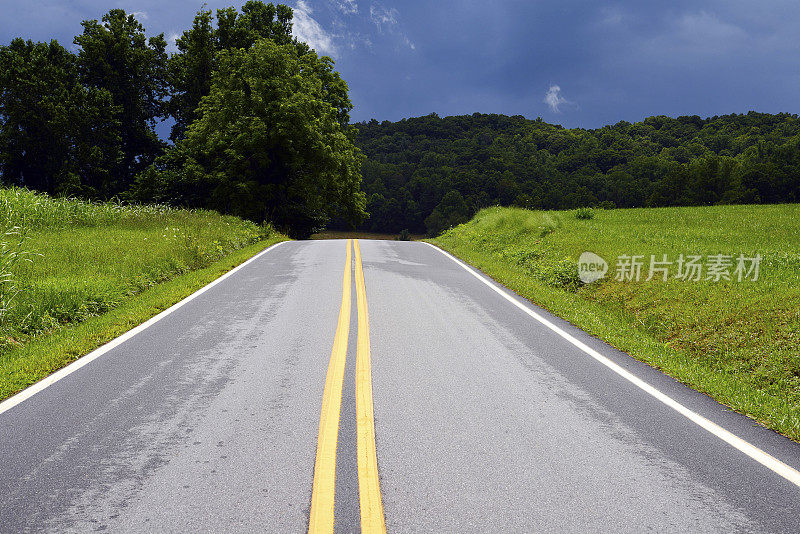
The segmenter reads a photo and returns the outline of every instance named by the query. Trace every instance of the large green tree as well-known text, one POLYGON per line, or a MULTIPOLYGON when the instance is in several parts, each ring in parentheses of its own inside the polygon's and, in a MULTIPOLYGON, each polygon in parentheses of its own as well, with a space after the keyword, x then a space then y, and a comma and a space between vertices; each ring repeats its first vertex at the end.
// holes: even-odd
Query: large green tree
POLYGON ((302 54, 295 44, 278 44, 270 39, 261 39, 248 49, 236 48, 219 52, 208 95, 201 100, 196 119, 188 128, 185 140, 178 142, 173 150, 139 178, 136 190, 137 196, 212 208, 258 221, 269 220, 296 237, 305 237, 333 217, 359 224, 365 216, 365 197, 360 188, 362 155, 353 143, 355 129, 348 124, 351 105, 346 84, 333 68, 333 61, 309 51, 302 54))
POLYGON ((123 156, 112 164, 113 182, 110 189, 114 194, 127 191, 136 174, 151 164, 163 150, 164 145, 153 130, 158 119, 165 115, 165 99, 168 93, 166 44, 163 34, 147 39, 143 26, 136 20, 135 16, 120 9, 112 9, 102 19, 102 23, 94 19, 82 22, 84 30, 74 41, 79 48, 78 65, 82 83, 88 88, 107 91, 111 96, 113 104, 107 111, 119 124, 119 150, 123 156))
POLYGON ((280 44, 291 44, 292 11, 288 6, 250 0, 243 5, 240 13, 234 8, 219 9, 216 13, 217 24, 215 28, 212 11, 203 9, 196 14, 192 28, 186 31, 175 41, 178 52, 169 58, 169 78, 172 88, 172 97, 169 103, 169 113, 175 120, 171 135, 172 140, 184 139, 187 128, 197 117, 197 111, 201 98, 209 93, 217 53, 223 50, 240 49, 249 49, 257 40, 265 38, 280 44))

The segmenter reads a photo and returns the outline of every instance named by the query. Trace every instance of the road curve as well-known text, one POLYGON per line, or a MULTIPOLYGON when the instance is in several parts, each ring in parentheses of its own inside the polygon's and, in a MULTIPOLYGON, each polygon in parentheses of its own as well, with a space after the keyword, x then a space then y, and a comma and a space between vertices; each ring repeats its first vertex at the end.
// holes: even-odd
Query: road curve
MULTIPOLYGON (((368 435, 377 454, 381 522, 392 532, 800 532, 800 488, 636 385, 528 314, 443 253, 421 242, 359 241, 369 320, 355 290, 350 292, 349 329, 341 327, 346 240, 283 243, 102 356, 5 411, 0 406, 0 532, 147 531, 303 532, 308 530, 324 396, 336 331, 347 345, 335 450, 335 531, 357 532, 362 523, 359 491, 360 445, 368 435), (365 381, 355 377, 371 366, 375 434, 359 433, 365 381), (358 323, 368 324, 367 363, 357 365, 358 323)), ((791 470, 800 467, 800 446, 752 422, 517 297, 509 296, 673 401, 744 440, 791 470)))

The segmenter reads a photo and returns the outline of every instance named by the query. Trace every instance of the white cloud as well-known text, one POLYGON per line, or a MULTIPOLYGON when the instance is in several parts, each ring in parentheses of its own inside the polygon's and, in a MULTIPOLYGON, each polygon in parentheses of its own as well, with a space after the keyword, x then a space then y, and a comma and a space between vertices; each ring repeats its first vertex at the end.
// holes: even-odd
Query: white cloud
POLYGON ((144 21, 148 19, 148 15, 146 11, 137 11, 131 13, 136 19, 140 21, 144 21))
POLYGON ((560 113, 559 105, 566 104, 569 102, 564 98, 560 94, 561 90, 560 86, 556 85, 551 85, 548 90, 544 97, 543 102, 547 104, 554 113, 560 113))
POLYGON ((334 4, 336 8, 346 15, 353 15, 359 13, 359 8, 356 0, 334 0, 334 4))
POLYGON ((325 31, 322 27, 311 15, 313 12, 312 8, 303 0, 298 0, 294 11, 294 15, 292 32, 295 37, 301 41, 305 42, 313 49, 319 53, 334 56, 337 51, 333 41, 332 35, 325 31))
POLYGON ((321 54, 336 56, 358 48, 373 49, 376 45, 375 39, 390 41, 393 48, 397 51, 402 48, 415 51, 416 45, 405 31, 400 20, 400 14, 397 8, 388 8, 376 0, 372 2, 367 13, 367 4, 358 0, 323 0, 321 9, 331 16, 329 28, 324 28, 315 18, 311 0, 295 0, 293 27, 293 35, 307 44, 321 54), (377 27, 377 32, 373 30, 362 33, 354 30, 353 21, 351 17, 356 17, 360 20, 371 22, 377 27))
POLYGON ((399 12, 396 8, 387 8, 377 2, 370 6, 370 20, 378 29, 379 33, 386 33, 393 36, 398 39, 407 47, 412 50, 416 50, 416 46, 402 30, 401 24, 398 22, 399 12))
POLYGON ((394 8, 388 9, 379 4, 372 4, 370 7, 370 17, 372 22, 382 31, 383 26, 392 26, 397 24, 397 17, 400 13, 394 8))
POLYGON ((369 35, 356 32, 346 32, 340 35, 337 35, 337 38, 342 45, 352 50, 362 47, 368 49, 373 49, 373 44, 372 39, 369 35))

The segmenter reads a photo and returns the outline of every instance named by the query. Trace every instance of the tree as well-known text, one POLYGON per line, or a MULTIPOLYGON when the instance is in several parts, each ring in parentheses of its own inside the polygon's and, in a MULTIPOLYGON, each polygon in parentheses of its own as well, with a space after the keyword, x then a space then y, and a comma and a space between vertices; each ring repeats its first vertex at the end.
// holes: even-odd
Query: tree
POLYGON ((62 107, 64 101, 70 101, 75 81, 75 65, 73 56, 55 41, 48 43, 36 43, 15 38, 9 45, 0 48, 0 113, 0 170, 6 183, 20 185, 53 194, 56 188, 56 181, 69 154, 68 129, 68 119, 62 107))
POLYGON ((209 93, 216 51, 211 10, 202 10, 195 16, 193 27, 175 41, 179 52, 170 56, 168 70, 173 93, 168 105, 169 113, 175 120, 171 133, 172 141, 184 138, 186 129, 196 119, 196 110, 202 97, 209 93))
POLYGON ((209 93, 212 75, 216 64, 216 54, 224 50, 249 49, 258 39, 269 39, 279 44, 292 44, 292 10, 287 6, 251 0, 243 5, 241 15, 235 8, 217 9, 217 28, 213 24, 211 10, 200 10, 195 17, 193 27, 176 40, 178 52, 169 58, 169 78, 173 92, 169 105, 169 112, 176 122, 172 129, 171 139, 175 141, 184 138, 188 127, 197 117, 197 111, 201 98, 209 93))
POLYGON ((471 215, 469 208, 460 193, 455 190, 451 190, 443 197, 441 202, 425 220, 426 227, 430 236, 435 236, 447 229, 458 225, 468 221, 471 215))
POLYGON ((7 46, 0 47, 0 171, 6 184, 13 184, 52 194, 78 194, 94 198, 106 196, 111 173, 108 164, 116 161, 120 156, 115 147, 119 140, 116 135, 119 124, 106 112, 115 110, 108 91, 84 87, 79 81, 75 56, 56 42, 42 43, 15 39, 7 46))
POLYGON ((157 119, 165 115, 165 98, 168 92, 166 73, 166 41, 163 34, 147 39, 142 25, 131 15, 120 9, 112 9, 102 19, 102 24, 96 20, 82 21, 84 32, 73 40, 80 48, 78 56, 78 66, 82 83, 90 89, 105 90, 111 95, 113 106, 108 112, 119 122, 119 149, 122 156, 117 162, 108 162, 112 168, 114 180, 109 190, 113 194, 124 192, 129 188, 136 174, 151 164, 164 149, 164 145, 158 138, 154 130, 157 119))
POLYGON ((365 194, 360 191, 362 154, 353 144, 355 129, 344 122, 351 106, 347 93, 347 86, 333 69, 332 61, 310 52, 301 55, 293 44, 281 45, 263 38, 248 49, 234 49, 220 52, 208 96, 201 100, 197 119, 188 127, 186 139, 178 143, 166 162, 164 157, 153 170, 143 173, 137 184, 137 194, 144 195, 148 191, 202 191, 201 205, 257 221, 269 220, 296 237, 306 237, 334 216, 357 224, 365 218, 365 194))

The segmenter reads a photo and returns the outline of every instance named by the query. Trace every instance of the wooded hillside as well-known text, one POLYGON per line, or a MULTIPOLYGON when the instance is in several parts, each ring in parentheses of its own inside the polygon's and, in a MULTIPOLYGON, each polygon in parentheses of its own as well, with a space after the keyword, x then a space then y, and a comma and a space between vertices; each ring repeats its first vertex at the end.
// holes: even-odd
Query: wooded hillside
POLYGON ((514 205, 527 208, 564 209, 586 206, 627 207, 797 202, 800 198, 800 122, 797 115, 752 113, 704 118, 693 116, 673 118, 658 115, 633 124, 624 122, 594 130, 570 129, 518 116, 476 114, 441 118, 434 114, 393 123, 372 121, 358 124, 357 144, 368 158, 363 167, 363 186, 367 195, 370 218, 363 226, 364 230, 395 232, 405 229, 434 235, 451 226, 468 220, 479 208, 494 205, 514 205))

